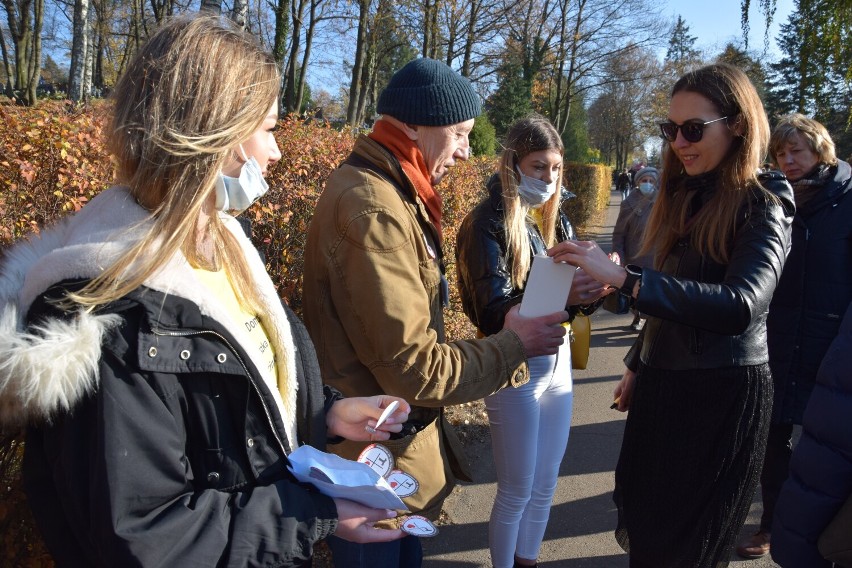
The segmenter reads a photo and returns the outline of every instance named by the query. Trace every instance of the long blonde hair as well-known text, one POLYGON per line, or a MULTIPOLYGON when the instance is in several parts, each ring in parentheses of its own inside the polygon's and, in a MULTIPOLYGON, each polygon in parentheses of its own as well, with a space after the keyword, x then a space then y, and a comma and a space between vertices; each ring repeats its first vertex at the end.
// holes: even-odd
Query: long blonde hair
MULTIPOLYGON (((219 17, 179 17, 162 26, 137 53, 116 85, 111 129, 107 135, 107 146, 117 162, 117 182, 126 185, 139 204, 151 212, 152 220, 142 238, 70 300, 91 308, 118 299, 141 284, 180 249, 192 265, 212 268, 199 251, 198 221, 204 204, 214 190, 216 180, 230 151, 260 128, 279 92, 279 73, 272 56, 264 52, 255 39, 219 17)), ((207 231, 215 252, 212 269, 223 265, 241 301, 252 309, 259 307, 250 272, 238 243, 215 214, 210 216, 207 231)))
POLYGON ((762 103, 752 83, 742 71, 730 65, 721 63, 707 66, 686 74, 677 81, 672 90, 671 97, 682 91, 696 93, 708 99, 722 116, 730 117, 724 122, 735 134, 732 144, 717 168, 716 194, 691 220, 689 216, 693 192, 684 190, 676 191, 686 180, 687 176, 680 161, 668 143, 664 150, 660 191, 648 222, 641 253, 656 251, 655 263, 658 268, 678 240, 688 235, 694 248, 721 263, 726 263, 741 207, 753 191, 763 193, 769 201, 777 201, 774 196, 760 185, 757 177, 759 168, 767 153, 769 134, 769 126, 762 103))
MULTIPOLYGON (((526 224, 529 207, 519 198, 517 167, 521 159, 534 152, 545 150, 556 150, 561 156, 564 152, 564 146, 561 138, 553 126, 545 117, 535 114, 531 114, 515 122, 508 131, 498 166, 498 172, 502 188, 502 193, 508 254, 512 284, 517 288, 522 288, 529 272, 531 261, 529 251, 530 244, 526 224)), ((547 247, 554 246, 556 238, 556 226, 559 210, 559 204, 562 181, 562 169, 556 181, 557 192, 541 207, 542 221, 541 232, 547 247)))

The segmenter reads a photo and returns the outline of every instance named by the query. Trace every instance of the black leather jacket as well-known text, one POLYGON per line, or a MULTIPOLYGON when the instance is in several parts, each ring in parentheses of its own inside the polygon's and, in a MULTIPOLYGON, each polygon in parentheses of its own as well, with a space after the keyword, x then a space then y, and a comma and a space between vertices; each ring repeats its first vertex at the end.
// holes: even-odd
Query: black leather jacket
MULTIPOLYGON (((780 204, 770 202, 758 194, 745 206, 732 243, 728 264, 721 264, 700 254, 691 246, 688 238, 681 239, 665 259, 660 271, 644 268, 635 308, 649 316, 645 326, 624 360, 629 369, 636 371, 640 361, 649 367, 672 370, 707 369, 764 364, 768 361, 766 322, 768 307, 791 245, 791 223, 795 209, 791 187, 779 172, 761 175, 761 184, 780 199, 780 204)), ((700 190, 697 196, 699 206, 704 206, 716 191, 710 186, 700 190)))
MULTIPOLYGON (((456 248, 458 285, 464 312, 483 334, 492 335, 502 329, 506 312, 523 299, 523 289, 515 288, 512 284, 504 226, 504 213, 502 203, 502 188, 499 177, 496 173, 487 181, 488 196, 467 215, 459 228, 456 248)), ((537 227, 528 221, 527 227, 530 243, 530 256, 544 253, 547 247, 537 227)), ((560 211, 556 231, 558 241, 575 238, 574 230, 566 216, 560 211)), ((568 311, 575 314, 577 308, 568 311)))

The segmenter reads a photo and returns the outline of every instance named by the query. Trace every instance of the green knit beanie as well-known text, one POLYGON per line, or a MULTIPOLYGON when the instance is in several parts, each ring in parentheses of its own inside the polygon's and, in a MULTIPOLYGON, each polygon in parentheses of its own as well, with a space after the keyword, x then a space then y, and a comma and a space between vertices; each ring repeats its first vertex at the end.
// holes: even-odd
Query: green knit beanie
POLYGON ((379 114, 391 116, 407 124, 426 126, 445 126, 460 123, 474 118, 480 114, 481 108, 479 97, 468 80, 442 62, 427 58, 420 58, 410 62, 393 75, 388 85, 379 96, 376 110, 379 114))

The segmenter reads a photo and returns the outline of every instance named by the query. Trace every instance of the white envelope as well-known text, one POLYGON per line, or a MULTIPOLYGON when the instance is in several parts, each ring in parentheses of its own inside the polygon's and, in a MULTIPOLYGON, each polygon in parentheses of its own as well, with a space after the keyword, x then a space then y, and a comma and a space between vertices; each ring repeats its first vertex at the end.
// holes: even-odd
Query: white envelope
POLYGON ((565 310, 572 282, 577 268, 571 264, 554 262, 552 258, 545 255, 535 255, 525 289, 520 309, 520 314, 526 317, 536 317, 546 315, 565 310))
POLYGON ((333 454, 323 452, 304 444, 288 456, 290 463, 288 467, 299 481, 313 484, 320 492, 330 497, 347 499, 372 508, 384 508, 396 510, 408 510, 407 506, 396 494, 387 481, 365 464, 345 459, 333 454))

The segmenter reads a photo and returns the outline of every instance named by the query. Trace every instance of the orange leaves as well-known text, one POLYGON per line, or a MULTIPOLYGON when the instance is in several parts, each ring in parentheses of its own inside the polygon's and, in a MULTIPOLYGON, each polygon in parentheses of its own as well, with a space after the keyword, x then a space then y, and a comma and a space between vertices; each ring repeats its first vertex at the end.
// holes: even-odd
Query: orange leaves
POLYGON ((28 232, 52 221, 66 212, 77 210, 97 192, 109 184, 113 175, 111 164, 100 140, 102 114, 92 110, 74 115, 68 114, 61 102, 47 102, 34 107, 2 106, 0 112, 0 188, 5 206, 0 214, 3 226, 10 229, 0 233, 0 247, 28 232))
MULTIPOLYGON (((102 144, 100 131, 106 115, 96 108, 69 115, 61 103, 48 103, 32 108, 0 106, 0 247, 71 212, 78 211, 89 199, 112 182, 111 162, 102 144)), ((264 255, 267 268, 279 292, 298 313, 301 309, 303 258, 306 237, 315 206, 329 175, 350 153, 356 137, 352 129, 337 130, 322 122, 288 118, 281 122, 275 134, 283 157, 268 173, 269 192, 245 213, 252 221, 254 241, 264 255)), ((465 214, 485 195, 485 182, 495 167, 495 158, 477 157, 452 169, 438 189, 444 200, 444 246, 452 292, 450 309, 444 314, 450 339, 471 336, 472 330, 458 306, 455 290, 454 248, 457 228, 465 214)))

